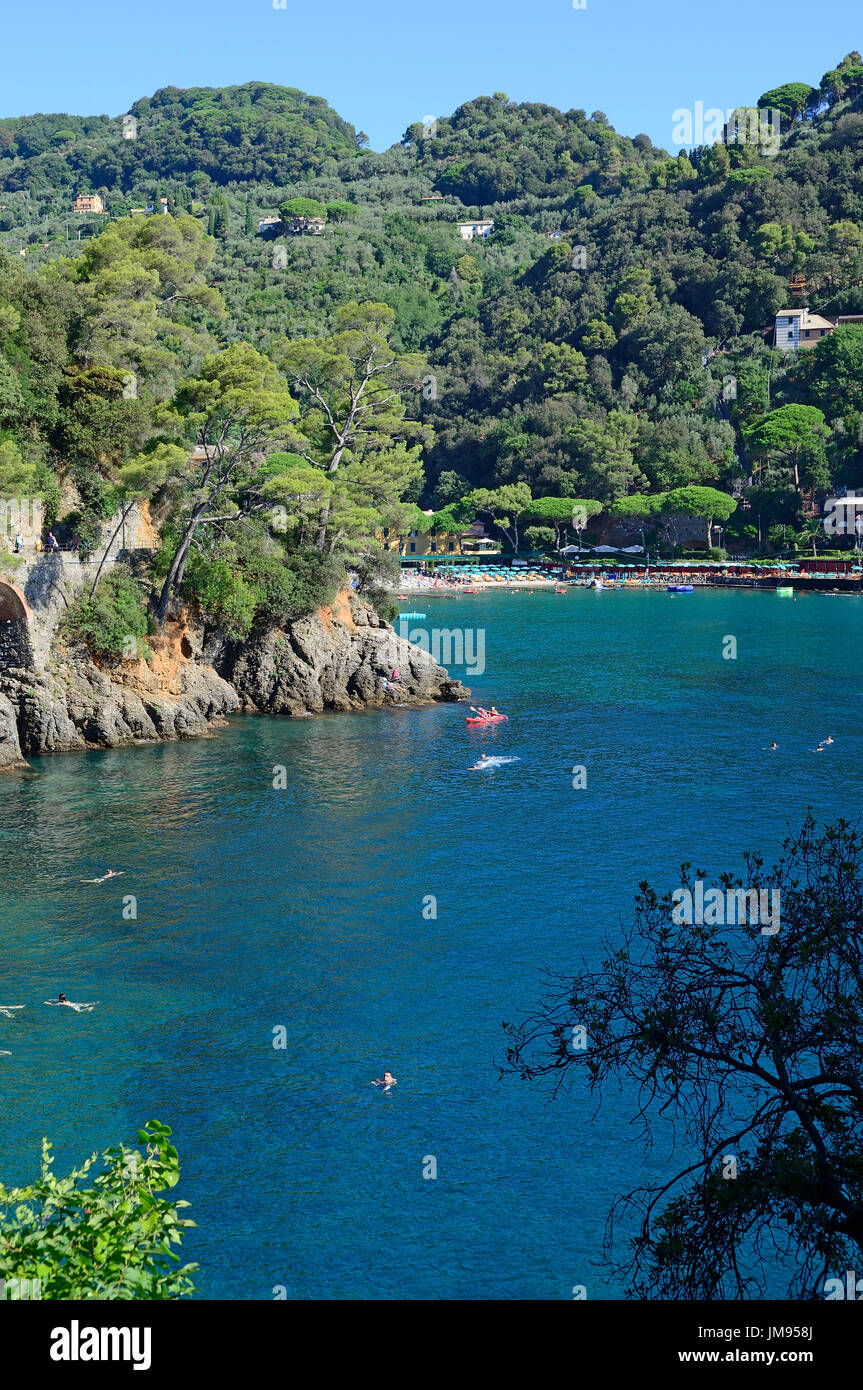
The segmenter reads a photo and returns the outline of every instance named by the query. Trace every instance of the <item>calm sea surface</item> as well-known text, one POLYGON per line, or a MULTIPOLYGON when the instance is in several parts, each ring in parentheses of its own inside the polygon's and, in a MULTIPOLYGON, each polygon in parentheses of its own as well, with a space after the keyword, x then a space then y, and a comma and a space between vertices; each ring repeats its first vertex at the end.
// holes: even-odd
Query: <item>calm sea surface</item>
POLYGON ((463 705, 290 720, 236 719, 211 740, 33 760, 39 775, 0 781, 0 1003, 28 1004, 20 1022, 1 1020, 0 1176, 8 1184, 36 1174, 41 1135, 55 1141, 58 1171, 156 1118, 172 1125, 184 1168, 180 1190, 199 1225, 186 1244, 204 1298, 269 1299, 280 1284, 291 1298, 570 1298, 577 1282, 593 1297, 621 1296, 599 1260, 605 1210, 617 1192, 670 1171, 667 1134, 646 1154, 637 1141, 627 1097, 612 1096, 599 1111, 576 1090, 551 1102, 542 1084, 498 1079, 502 1020, 520 1020, 545 990, 545 973, 597 960, 603 934, 627 917, 638 880, 673 888, 685 859, 712 873, 740 867, 744 847, 772 854, 810 806, 819 818, 858 814, 863 786, 863 602, 858 598, 715 591, 679 596, 639 591, 411 599, 402 606, 427 613, 426 627, 484 629, 485 672, 463 676, 479 700, 507 709, 512 720, 490 732, 468 731, 463 705), (42 1005, 59 991, 99 1006, 83 1016, 42 1005), (469 771, 480 749, 520 760, 484 773, 469 771), (368 1084, 388 1066, 400 1084, 385 1096, 368 1084), (79 883, 111 866, 126 876, 99 887, 79 883), (138 898, 138 920, 123 920, 123 895, 138 898), (587 788, 572 789, 573 765, 587 767, 587 788), (273 767, 286 766, 287 790, 273 790, 273 767), (422 1178, 427 1155, 437 1158, 437 1180, 422 1178), (423 918, 426 895, 437 898, 437 920, 423 918), (726 637, 736 637, 737 660, 722 659, 726 637), (837 742, 820 755, 810 751, 829 733, 837 742))

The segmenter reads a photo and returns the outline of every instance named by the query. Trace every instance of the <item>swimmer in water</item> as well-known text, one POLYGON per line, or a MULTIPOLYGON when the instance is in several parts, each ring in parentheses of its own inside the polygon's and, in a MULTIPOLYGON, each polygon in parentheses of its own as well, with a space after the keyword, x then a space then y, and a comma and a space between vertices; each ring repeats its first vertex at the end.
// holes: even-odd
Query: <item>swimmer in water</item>
POLYGON ((386 1070, 382 1079, 376 1079, 372 1084, 383 1089, 385 1092, 390 1090, 390 1088, 398 1082, 388 1069, 386 1070))
POLYGON ((113 869, 109 869, 103 876, 87 880, 79 880, 83 883, 87 883, 100 884, 114 877, 123 876, 123 871, 114 871, 113 869))
POLYGON ((778 743, 774 741, 775 742, 772 742, 770 746, 771 750, 775 750, 778 749, 778 743))
POLYGON ((67 996, 61 992, 56 1000, 45 1001, 48 1005, 65 1006, 77 1012, 90 1011, 95 1007, 95 1003, 78 1003, 68 1000, 67 996))
POLYGON ((832 736, 828 736, 823 742, 824 746, 832 744, 834 740, 832 736))
POLYGON ((473 766, 471 770, 477 770, 487 766, 490 761, 490 756, 482 752, 479 762, 473 766))

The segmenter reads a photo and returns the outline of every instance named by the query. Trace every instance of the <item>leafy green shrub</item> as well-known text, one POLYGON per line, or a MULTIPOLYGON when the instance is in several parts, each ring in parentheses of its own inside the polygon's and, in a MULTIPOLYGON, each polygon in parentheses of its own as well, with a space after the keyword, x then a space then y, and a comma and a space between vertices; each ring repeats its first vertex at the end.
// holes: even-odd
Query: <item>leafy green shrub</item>
POLYGON ((196 1290, 190 1276, 197 1264, 179 1265, 179 1257, 170 1247, 182 1244, 183 1230, 196 1224, 178 1213, 190 1204, 166 1199, 159 1194, 176 1186, 179 1179, 179 1158, 168 1127, 152 1119, 137 1135, 146 1152, 121 1145, 107 1149, 101 1154, 102 1170, 91 1173, 100 1156, 95 1154, 64 1178, 55 1176, 50 1142, 43 1140, 40 1179, 27 1186, 7 1189, 0 1183, 0 1280, 9 1281, 37 1281, 38 1295, 45 1300, 167 1300, 188 1297, 196 1290))
POLYGON ((222 628, 231 639, 240 640, 248 635, 254 623, 257 604, 255 591, 227 558, 192 553, 188 562, 183 583, 183 594, 196 602, 205 620, 214 626, 222 628))
POLYGON ((539 526, 530 526, 525 529, 524 538, 530 550, 545 550, 550 549, 554 546, 555 538, 555 532, 551 527, 539 526))
POLYGON ((398 584, 400 577, 400 563, 393 552, 367 552, 356 560, 353 566, 358 581, 357 590, 371 605, 384 621, 391 622, 398 616, 399 605, 393 595, 392 588, 398 584))
POLYGON ((346 578, 343 561, 313 551, 286 555, 281 550, 269 549, 252 536, 239 545, 228 545, 216 553, 194 553, 190 556, 183 582, 183 594, 195 602, 208 622, 223 629, 229 637, 238 640, 246 638, 256 624, 273 626, 309 615, 321 606, 331 602, 346 578))
POLYGON ((80 595, 70 606, 63 620, 62 629, 66 636, 83 642, 94 657, 105 659, 122 656, 150 658, 150 648, 144 640, 152 628, 143 587, 124 569, 116 568, 101 579, 92 597, 87 593, 80 595))
POLYGON ((316 551, 312 551, 286 556, 285 564, 295 583, 290 611, 286 616, 294 619, 309 615, 320 607, 331 603, 346 580, 344 563, 336 557, 323 555, 316 551))

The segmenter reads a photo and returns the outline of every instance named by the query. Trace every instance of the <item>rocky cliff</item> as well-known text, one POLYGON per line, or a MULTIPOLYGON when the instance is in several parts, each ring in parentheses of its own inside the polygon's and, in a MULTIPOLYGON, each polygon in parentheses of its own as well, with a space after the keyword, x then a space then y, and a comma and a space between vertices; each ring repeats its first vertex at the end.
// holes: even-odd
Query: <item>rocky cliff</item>
MULTIPOLYGON (((258 634, 242 644, 209 637, 184 618, 173 620, 153 643, 152 660, 119 661, 101 670, 81 647, 68 647, 56 632, 47 659, 22 666, 0 662, 0 771, 25 766, 24 755, 201 736, 226 715, 240 711, 294 716, 388 704, 420 704, 468 697, 469 691, 419 649, 403 640, 356 594, 343 593, 332 606, 277 630, 258 634)), ((9 654, 18 649, 7 643, 9 654)))
POLYGON ((290 715, 349 710, 388 704, 416 704, 463 699, 471 693, 419 648, 399 637, 364 601, 351 592, 343 592, 336 603, 282 629, 261 634, 240 645, 218 642, 209 644, 204 654, 219 674, 231 684, 245 710, 290 715))

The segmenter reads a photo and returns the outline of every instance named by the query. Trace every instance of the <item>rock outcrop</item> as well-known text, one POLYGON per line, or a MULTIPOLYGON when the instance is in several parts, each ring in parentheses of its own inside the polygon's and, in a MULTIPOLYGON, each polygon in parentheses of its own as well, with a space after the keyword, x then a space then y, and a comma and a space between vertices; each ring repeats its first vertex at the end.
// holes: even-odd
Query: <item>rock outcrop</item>
POLYGON ((22 757, 18 731, 16 706, 0 691, 0 773, 27 766, 22 757))
MULTIPOLYGON (((5 723, 4 712, 10 707, 17 732, 18 755, 124 745, 138 742, 197 737, 206 734, 214 720, 239 709, 239 700, 232 688, 211 669, 186 659, 179 663, 172 685, 141 661, 132 665, 146 668, 146 673, 100 670, 81 650, 60 652, 45 672, 11 668, 0 673, 0 740, 5 723)), ((7 757, 7 764, 14 767, 14 759, 7 757)), ((0 741, 0 759, 5 745, 0 741)))
POLYGON ((215 644, 206 651, 216 670, 228 680, 240 698, 242 709, 282 715, 342 711, 389 704, 419 704, 468 698, 470 691, 459 682, 450 679, 446 671, 419 648, 399 637, 364 601, 352 593, 343 593, 331 607, 277 630, 259 634, 241 645, 215 644))

